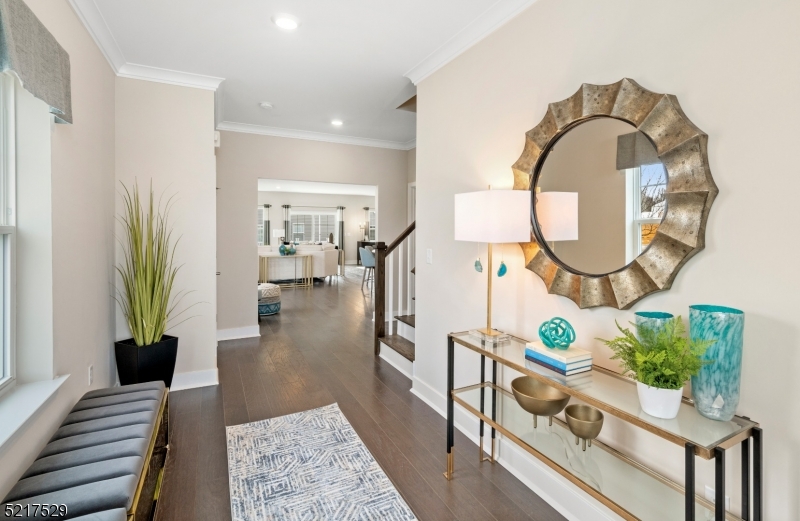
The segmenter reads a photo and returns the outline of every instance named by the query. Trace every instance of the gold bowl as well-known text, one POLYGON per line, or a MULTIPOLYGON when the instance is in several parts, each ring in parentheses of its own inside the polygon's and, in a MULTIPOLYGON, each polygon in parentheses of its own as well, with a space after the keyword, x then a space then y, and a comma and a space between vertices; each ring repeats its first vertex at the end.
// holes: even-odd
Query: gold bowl
POLYGON ((532 377, 526 376, 522 376, 513 380, 511 384, 513 394, 517 402, 524 410, 534 415, 534 428, 537 428, 537 416, 546 416, 550 417, 550 423, 552 426, 552 417, 562 411, 569 401, 571 396, 532 377))
POLYGON ((588 405, 578 404, 574 404, 567 407, 564 411, 567 424, 571 432, 576 436, 575 443, 578 444, 579 439, 583 440, 583 450, 586 450, 586 441, 591 447, 591 440, 595 439, 599 434, 603 425, 604 417, 601 411, 594 407, 588 405))

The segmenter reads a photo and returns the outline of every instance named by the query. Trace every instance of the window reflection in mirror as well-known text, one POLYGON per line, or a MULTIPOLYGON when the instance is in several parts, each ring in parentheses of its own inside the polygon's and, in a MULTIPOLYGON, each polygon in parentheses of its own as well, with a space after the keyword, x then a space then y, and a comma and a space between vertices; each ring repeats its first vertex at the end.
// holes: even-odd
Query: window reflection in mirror
POLYGON ((578 239, 573 241, 548 242, 548 247, 561 263, 578 272, 593 275, 602 275, 622 269, 636 258, 649 245, 666 211, 666 190, 667 174, 648 138, 626 122, 610 118, 599 118, 587 121, 571 129, 550 150, 537 177, 537 188, 542 192, 572 192, 578 194, 578 239))

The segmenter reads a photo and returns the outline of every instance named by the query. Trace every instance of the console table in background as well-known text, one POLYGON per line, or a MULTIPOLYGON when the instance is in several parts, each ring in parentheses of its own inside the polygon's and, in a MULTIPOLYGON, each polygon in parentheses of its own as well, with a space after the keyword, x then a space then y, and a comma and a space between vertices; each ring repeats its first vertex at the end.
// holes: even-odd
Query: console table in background
POLYGON ((484 458, 482 446, 479 457, 494 463, 494 445, 497 432, 538 459, 626 520, 703 521, 711 514, 715 521, 762 521, 762 432, 758 424, 745 417, 736 416, 729 422, 711 420, 700 415, 690 400, 684 398, 677 419, 665 420, 646 415, 640 408, 635 383, 631 379, 596 366, 592 370, 589 384, 584 377, 574 386, 563 376, 526 360, 524 355, 526 340, 512 336, 510 341, 496 347, 484 346, 479 338, 461 332, 448 334, 447 419, 447 479, 453 478, 454 402, 479 419, 479 435, 482 441, 485 423, 491 427, 492 449, 491 458, 484 458), (534 429, 531 415, 519 406, 512 394, 498 385, 498 363, 534 378, 622 420, 681 447, 685 463, 686 488, 626 455, 596 440, 585 453, 572 443, 573 436, 564 422, 555 417, 551 428, 543 421, 534 429), (725 453, 737 446, 741 446, 742 490, 742 518, 725 511, 725 453), (454 390, 454 356, 455 344, 480 354, 481 383, 454 390), (695 457, 715 461, 715 503, 695 494, 695 457), (485 376, 486 357, 492 359, 492 379, 487 383, 485 376), (486 400, 490 400, 491 412, 486 411, 486 400))
POLYGON ((259 283, 270 282, 269 277, 269 267, 272 262, 287 262, 287 259, 294 259, 294 278, 287 280, 277 280, 273 282, 284 288, 304 288, 308 289, 313 288, 313 267, 311 254, 299 254, 280 256, 259 256, 259 283), (298 259, 300 262, 300 272, 298 277, 298 259))

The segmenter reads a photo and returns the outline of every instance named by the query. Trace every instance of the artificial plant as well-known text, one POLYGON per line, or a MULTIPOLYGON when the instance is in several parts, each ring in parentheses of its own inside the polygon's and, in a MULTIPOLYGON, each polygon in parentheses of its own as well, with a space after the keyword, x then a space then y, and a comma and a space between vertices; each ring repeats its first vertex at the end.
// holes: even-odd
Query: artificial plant
POLYGON ((611 348, 614 353, 611 360, 620 360, 624 374, 630 374, 638 381, 651 387, 676 390, 681 389, 689 378, 698 374, 701 368, 711 362, 702 360, 702 355, 715 340, 688 339, 682 317, 678 316, 667 321, 663 327, 655 328, 644 326, 637 327, 638 336, 616 323, 617 327, 623 335, 610 340, 598 339, 611 348))
POLYGON ((147 212, 142 208, 137 183, 130 190, 122 183, 123 190, 122 197, 125 208, 122 215, 118 218, 124 229, 124 237, 119 239, 122 246, 124 261, 115 267, 121 277, 123 291, 117 290, 116 300, 120 305, 136 345, 141 347, 159 342, 167 328, 177 305, 185 292, 172 295, 174 281, 180 267, 174 265, 175 251, 178 241, 172 242, 172 230, 168 222, 172 199, 156 205, 151 181, 147 212))

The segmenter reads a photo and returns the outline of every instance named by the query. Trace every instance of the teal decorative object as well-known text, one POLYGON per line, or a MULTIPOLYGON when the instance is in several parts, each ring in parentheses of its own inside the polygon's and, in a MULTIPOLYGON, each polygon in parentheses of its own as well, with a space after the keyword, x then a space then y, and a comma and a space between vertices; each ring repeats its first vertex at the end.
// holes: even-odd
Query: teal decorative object
POLYGON ((480 259, 477 259, 474 264, 474 266, 475 270, 479 273, 482 273, 483 269, 480 259))
POLYGON ((558 317, 554 318, 541 324, 538 334, 544 345, 550 348, 556 348, 564 350, 568 349, 569 345, 575 341, 576 337, 575 331, 569 322, 562 318, 558 317))
MULTIPOLYGON (((637 330, 643 328, 647 328, 651 330, 659 330, 663 328, 668 321, 674 318, 672 314, 664 312, 653 312, 643 311, 635 313, 635 323, 637 330)), ((636 338, 639 338, 638 333, 636 338)))
POLYGON ((296 253, 296 248, 292 245, 290 245, 288 250, 288 254, 291 255, 295 255, 296 253))
POLYGON ((279 252, 281 256, 283 256, 287 255, 287 249, 285 245, 283 244, 281 244, 279 248, 279 252))
POLYGON ((507 272, 507 268, 504 262, 505 261, 501 261, 501 264, 499 268, 497 273, 498 277, 503 277, 507 272))
POLYGON ((701 340, 716 340, 703 355, 703 359, 712 362, 701 369, 698 375, 691 378, 692 386, 692 395, 698 412, 708 418, 721 421, 730 421, 733 417, 739 401, 740 391, 743 344, 744 314, 741 310, 716 305, 695 305, 690 307, 690 338, 701 340))

